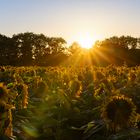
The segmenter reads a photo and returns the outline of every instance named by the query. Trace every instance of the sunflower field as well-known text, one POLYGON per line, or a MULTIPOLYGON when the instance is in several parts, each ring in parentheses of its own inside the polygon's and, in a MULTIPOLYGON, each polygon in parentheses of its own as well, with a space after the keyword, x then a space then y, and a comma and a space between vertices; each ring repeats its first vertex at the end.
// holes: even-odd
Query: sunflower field
POLYGON ((1 66, 0 69, 0 140, 78 140, 140 140, 140 66, 132 67, 123 66, 119 67, 112 65, 107 67, 96 67, 92 66, 80 67, 35 67, 21 67, 1 66))

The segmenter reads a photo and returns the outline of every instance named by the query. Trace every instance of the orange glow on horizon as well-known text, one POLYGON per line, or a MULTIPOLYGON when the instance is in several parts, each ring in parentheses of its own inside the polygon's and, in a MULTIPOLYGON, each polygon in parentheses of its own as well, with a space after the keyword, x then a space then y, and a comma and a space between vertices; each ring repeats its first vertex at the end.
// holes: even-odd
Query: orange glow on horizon
POLYGON ((73 40, 77 42, 82 48, 88 49, 92 48, 95 43, 98 39, 99 38, 95 35, 93 35, 87 32, 82 32, 78 33, 77 35, 75 35, 73 40))

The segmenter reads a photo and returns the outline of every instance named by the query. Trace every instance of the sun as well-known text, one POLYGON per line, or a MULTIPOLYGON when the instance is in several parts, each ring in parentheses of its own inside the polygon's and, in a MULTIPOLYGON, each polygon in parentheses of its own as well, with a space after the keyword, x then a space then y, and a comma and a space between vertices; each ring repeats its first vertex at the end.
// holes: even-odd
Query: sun
POLYGON ((82 48, 88 49, 92 48, 92 47, 94 44, 96 40, 95 37, 94 37, 88 33, 84 33, 86 34, 80 34, 76 37, 76 41, 79 43, 82 48))

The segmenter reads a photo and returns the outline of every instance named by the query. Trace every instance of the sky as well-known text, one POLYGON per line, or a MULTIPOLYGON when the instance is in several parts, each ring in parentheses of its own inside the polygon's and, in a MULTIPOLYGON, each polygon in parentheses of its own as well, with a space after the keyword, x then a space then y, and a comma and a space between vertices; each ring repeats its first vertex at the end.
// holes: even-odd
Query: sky
POLYGON ((25 32, 43 33, 47 36, 59 37, 63 37, 68 43, 75 41, 80 36, 85 36, 90 34, 94 39, 99 40, 113 36, 130 35, 136 37, 140 37, 140 0, 0 0, 0 33, 10 37, 14 34, 25 32))

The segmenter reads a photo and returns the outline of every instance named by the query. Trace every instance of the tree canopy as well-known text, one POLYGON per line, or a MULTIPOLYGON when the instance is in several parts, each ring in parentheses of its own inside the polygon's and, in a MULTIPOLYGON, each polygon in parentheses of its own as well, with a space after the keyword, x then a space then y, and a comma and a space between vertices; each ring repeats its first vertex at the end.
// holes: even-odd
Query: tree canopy
MULTIPOLYGON (((42 34, 37 34, 30 32, 26 32, 24 33, 14 34, 11 38, 0 34, 0 65, 26 66, 34 65, 43 66, 53 66, 58 65, 65 61, 65 63, 70 64, 72 65, 76 59, 79 59, 78 62, 83 61, 88 56, 83 53, 87 53, 87 51, 84 51, 77 42, 73 42, 68 48, 67 46, 67 42, 61 37, 49 37, 42 34)), ((96 41, 96 42, 93 47, 89 50, 90 58, 93 65, 102 66, 106 66, 110 64, 120 65, 124 65, 124 61, 128 66, 132 66, 139 65, 140 63, 140 58, 139 60, 140 52, 140 38, 133 37, 129 36, 124 36, 116 37, 118 36, 113 36, 113 37, 105 39, 101 41, 96 41)))

